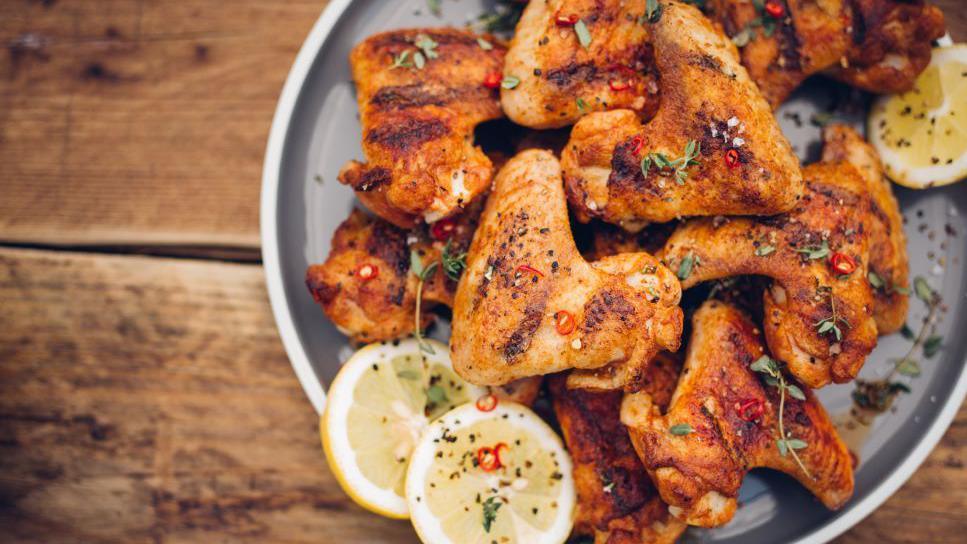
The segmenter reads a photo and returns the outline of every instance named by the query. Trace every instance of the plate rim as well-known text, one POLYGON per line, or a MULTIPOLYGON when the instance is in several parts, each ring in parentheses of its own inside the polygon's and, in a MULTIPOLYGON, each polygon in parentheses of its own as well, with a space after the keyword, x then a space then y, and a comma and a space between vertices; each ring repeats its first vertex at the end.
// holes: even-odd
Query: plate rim
MULTIPOLYGON (((270 303, 278 332, 291 365, 304 391, 316 412, 321 415, 325 409, 326 393, 321 379, 314 370, 296 329, 286 296, 281 270, 278 241, 278 189, 281 171, 281 159, 293 112, 309 71, 328 36, 352 0, 330 0, 303 43, 285 80, 272 121, 264 158, 260 204, 260 230, 263 266, 270 303)), ((894 468, 892 473, 878 485, 863 500, 849 506, 842 516, 816 528, 792 544, 825 543, 840 535, 863 520, 887 500, 913 475, 946 432, 967 396, 967 365, 962 365, 958 380, 946 403, 917 446, 894 468)))

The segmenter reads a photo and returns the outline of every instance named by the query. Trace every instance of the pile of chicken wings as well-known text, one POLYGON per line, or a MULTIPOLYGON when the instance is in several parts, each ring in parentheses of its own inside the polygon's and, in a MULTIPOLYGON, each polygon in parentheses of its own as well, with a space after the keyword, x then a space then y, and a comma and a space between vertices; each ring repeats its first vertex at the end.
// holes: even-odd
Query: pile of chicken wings
POLYGON ((440 309, 452 311, 450 349, 454 369, 469 382, 527 392, 517 399, 534 400, 542 377, 573 458, 579 498, 576 531, 600 542, 673 542, 688 525, 720 527, 733 517, 743 476, 755 466, 789 473, 831 510, 843 506, 853 492, 853 459, 811 390, 854 380, 880 336, 900 329, 907 313, 908 264, 900 211, 875 151, 850 126, 826 126, 821 162, 801 166, 772 112, 808 76, 820 73, 873 93, 906 91, 929 61, 931 42, 945 32, 940 10, 918 0, 709 0, 699 7, 673 0, 543 0, 527 3, 510 41, 456 27, 398 30, 370 36, 349 56, 361 114, 364 161, 350 161, 339 174, 368 211, 355 210, 335 233, 327 261, 310 267, 305 280, 314 299, 337 327, 357 343, 395 340, 430 326, 440 309), (682 291, 738 278, 745 283, 740 296, 720 297, 713 288, 703 300, 683 308, 682 291), (479 124, 505 117, 508 131, 501 151, 485 151, 475 140, 479 124), (412 270, 419 263, 441 263, 434 270, 412 270))

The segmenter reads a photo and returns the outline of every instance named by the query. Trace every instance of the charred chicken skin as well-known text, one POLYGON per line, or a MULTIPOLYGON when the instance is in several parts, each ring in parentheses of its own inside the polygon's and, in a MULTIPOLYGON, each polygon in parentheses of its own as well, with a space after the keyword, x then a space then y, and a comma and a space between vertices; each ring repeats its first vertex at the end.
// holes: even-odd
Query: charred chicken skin
POLYGON ((899 331, 906 321, 908 307, 909 267, 903 223, 898 203, 892 192, 891 184, 884 176, 880 159, 874 148, 853 129, 846 125, 834 124, 825 128, 823 133, 824 145, 821 160, 828 162, 844 161, 853 165, 865 180, 872 200, 872 215, 868 224, 871 240, 868 278, 873 289, 874 299, 874 316, 879 334, 883 335, 899 331))
POLYGON ((775 280, 764 296, 764 330, 772 353, 787 364, 790 371, 798 380, 813 388, 853 380, 877 342, 877 328, 873 316, 873 294, 867 277, 870 245, 871 204, 865 182, 854 167, 846 163, 817 163, 804 168, 807 191, 795 210, 787 214, 766 218, 704 218, 687 221, 670 237, 661 255, 666 264, 677 271, 685 290, 706 280, 742 275, 763 275, 775 280))
POLYGON ((917 77, 930 61, 931 42, 944 34, 944 20, 940 10, 919 0, 771 0, 756 2, 749 0, 711 0, 704 5, 708 16, 718 22, 741 48, 742 62, 771 105, 777 108, 798 85, 811 75, 824 72, 851 85, 876 93, 895 93, 909 90, 917 77))
MULTIPOLYGON (((574 533, 592 536, 596 544, 673 543, 687 526, 669 514, 667 506, 660 498, 632 445, 628 431, 618 418, 623 394, 619 391, 598 392, 566 388, 566 378, 562 373, 549 378, 549 387, 555 412, 574 465, 573 472, 578 498, 574 533)), ((647 392, 658 406, 666 409, 677 382, 682 363, 667 353, 661 353, 651 362, 645 372, 642 390, 647 392)))
POLYGON ((790 377, 781 382, 774 376, 755 371, 766 352, 757 327, 740 311, 721 302, 709 301, 693 315, 693 333, 687 349, 685 368, 666 412, 647 390, 624 396, 620 420, 627 426, 635 449, 673 515, 691 525, 718 527, 730 521, 736 509, 738 492, 745 474, 752 468, 765 467, 785 472, 799 481, 829 509, 839 509, 852 495, 854 482, 851 456, 825 411, 810 390, 801 389, 790 377), (773 383, 790 385, 780 399, 780 387, 773 383))
POLYGON ((571 233, 559 164, 548 151, 527 150, 512 158, 499 173, 467 256, 467 266, 456 292, 450 347, 454 369, 468 381, 482 385, 497 385, 524 377, 576 369, 569 377, 570 385, 602 389, 635 387, 648 361, 662 349, 675 350, 679 344, 682 322, 679 285, 673 274, 648 253, 623 254, 588 264, 579 254, 571 233))
POLYGON ((457 213, 490 186, 493 173, 491 161, 474 143, 474 129, 479 123, 502 117, 496 85, 485 86, 489 74, 500 74, 506 49, 497 39, 488 36, 489 50, 480 46, 477 35, 463 30, 442 28, 399 30, 373 35, 355 47, 350 56, 350 64, 357 89, 366 162, 351 161, 339 173, 339 181, 352 187, 361 201, 377 215, 402 228, 410 228, 420 221, 433 222, 457 213))
POLYGON ((527 3, 508 49, 504 70, 505 75, 520 79, 518 86, 501 90, 501 104, 508 117, 516 123, 532 128, 543 129, 573 125, 584 113, 614 109, 629 109, 646 118, 654 114, 658 97, 658 89, 647 26, 640 23, 645 13, 645 2, 630 2, 622 0, 551 0, 527 3), (587 45, 582 44, 583 28, 587 30, 587 45))
POLYGON ((740 63, 734 45, 693 6, 667 1, 659 21, 650 24, 662 90, 661 104, 655 116, 645 126, 633 111, 621 110, 589 114, 575 125, 562 157, 569 200, 577 217, 583 222, 596 217, 634 231, 649 222, 664 222, 683 216, 731 214, 770 215, 792 210, 803 191, 800 166, 770 109, 740 63))

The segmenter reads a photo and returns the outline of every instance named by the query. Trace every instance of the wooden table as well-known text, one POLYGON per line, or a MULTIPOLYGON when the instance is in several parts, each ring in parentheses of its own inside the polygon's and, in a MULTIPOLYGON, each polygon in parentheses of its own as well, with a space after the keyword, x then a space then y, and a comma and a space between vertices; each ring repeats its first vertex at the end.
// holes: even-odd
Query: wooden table
MULTIPOLYGON (((289 367, 271 317, 260 264, 258 222, 260 170, 267 133, 281 85, 300 44, 325 3, 321 0, 6 0, 0 3, 0 36, 8 51, 0 59, 0 542, 413 542, 408 523, 385 520, 362 511, 343 495, 324 462, 317 435, 317 419, 289 367)), ((844 542, 962 542, 967 534, 967 407, 925 464, 894 497, 840 540, 844 542)), ((967 39, 967 12, 958 0, 942 0, 954 38, 967 39)))

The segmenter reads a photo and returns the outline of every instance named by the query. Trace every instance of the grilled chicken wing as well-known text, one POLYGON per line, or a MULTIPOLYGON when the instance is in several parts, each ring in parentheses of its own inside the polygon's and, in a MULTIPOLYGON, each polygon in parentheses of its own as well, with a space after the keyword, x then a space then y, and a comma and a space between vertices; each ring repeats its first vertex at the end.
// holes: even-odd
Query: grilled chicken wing
POLYGON ((529 3, 522 14, 506 56, 504 74, 520 79, 519 86, 501 91, 501 104, 508 117, 516 123, 533 128, 544 129, 571 125, 587 112, 624 108, 646 117, 653 115, 658 102, 658 90, 651 47, 647 39, 648 29, 640 23, 645 11, 645 2, 631 2, 623 0, 549 0, 529 3), (586 47, 582 45, 575 27, 578 21, 587 28, 590 41, 586 47))
POLYGON ((908 306, 908 295, 904 294, 909 285, 909 267, 903 223, 898 203, 893 194, 890 182, 884 177, 878 153, 855 130, 845 125, 836 124, 825 127, 823 134, 824 143, 822 160, 827 162, 844 161, 854 165, 865 180, 873 203, 871 219, 867 224, 870 234, 869 277, 874 296, 874 316, 879 334, 883 335, 898 331, 906 321, 908 306))
POLYGON ((623 254, 589 264, 578 253, 570 229, 559 164, 548 151, 530 150, 518 154, 500 171, 468 254, 466 270, 458 286, 454 308, 450 349, 455 370, 469 382, 485 385, 502 384, 519 378, 576 368, 588 371, 571 373, 571 385, 608 389, 636 383, 648 361, 661 349, 677 350, 682 323, 679 285, 673 274, 648 253, 623 254))
POLYGON ((635 112, 622 110, 589 114, 575 125, 562 157, 569 199, 578 218, 583 222, 594 216, 634 231, 646 222, 662 222, 688 215, 748 214, 769 215, 790 210, 802 193, 802 180, 798 162, 765 101, 739 62, 733 44, 692 6, 668 1, 658 22, 651 24, 657 65, 662 80, 662 99, 657 115, 643 127, 635 112), (684 162, 683 156, 691 149, 698 164, 684 162), (675 175, 677 171, 686 174, 684 180, 675 175), (650 167, 642 167, 645 158, 650 167))
MULTIPOLYGON (((574 465, 573 474, 578 496, 574 533, 592 536, 596 544, 622 544, 673 543, 686 528, 686 524, 670 515, 666 505, 660 498, 631 443, 628 432, 618 417, 623 394, 619 391, 597 392, 578 389, 567 390, 565 375, 560 374, 550 377, 549 386, 555 412, 574 465)), ((667 406, 678 379, 681 363, 668 353, 661 353, 650 363, 645 373, 643 388, 663 410, 667 406)))
POLYGON ((742 61, 766 98, 775 107, 782 103, 795 88, 810 75, 825 71, 851 85, 876 93, 893 93, 909 90, 917 77, 929 62, 932 41, 944 34, 943 15, 938 9, 918 0, 771 0, 768 4, 741 0, 711 0, 705 4, 705 13, 722 25, 731 38, 741 45, 742 61))
POLYGON ((432 222, 456 213, 489 187, 493 172, 492 163, 473 142, 475 125, 502 116, 496 91, 484 86, 486 75, 501 72, 505 48, 495 38, 487 37, 493 48, 486 50, 478 44, 478 36, 467 31, 446 28, 399 30, 374 35, 355 47, 350 56, 351 69, 356 83, 363 131, 363 149, 367 163, 352 161, 339 173, 339 181, 352 187, 361 201, 376 214, 403 228, 413 227, 420 219, 432 222))
POLYGON ((759 466, 782 471, 796 478, 828 508, 837 509, 849 499, 853 490, 852 460, 849 452, 838 436, 828 416, 810 390, 804 390, 804 400, 798 400, 787 392, 783 402, 782 430, 786 433, 785 456, 779 450, 779 391, 749 367, 765 353, 758 329, 743 313, 721 302, 709 301, 693 316, 693 331, 687 352, 684 372, 667 411, 663 415, 659 404, 645 391, 626 395, 622 403, 621 420, 628 428, 633 443, 644 465, 673 515, 692 525, 711 527, 723 525, 731 519, 737 506, 737 495, 746 471, 759 466), (670 431, 674 426, 686 426, 685 430, 670 431), (795 457, 787 450, 794 446, 795 457))
POLYGON ((797 208, 788 214, 767 218, 696 219, 684 223, 669 239, 661 255, 665 263, 677 272, 685 289, 707 280, 739 275, 765 275, 775 280, 764 296, 764 330, 772 354, 789 365, 790 372, 809 387, 820 387, 832 382, 841 383, 854 378, 877 341, 877 330, 873 315, 873 296, 867 277, 870 242, 869 229, 871 206, 865 182, 853 166, 846 163, 817 163, 804 168, 807 191, 797 208), (847 275, 832 269, 836 263, 854 270, 847 275))

